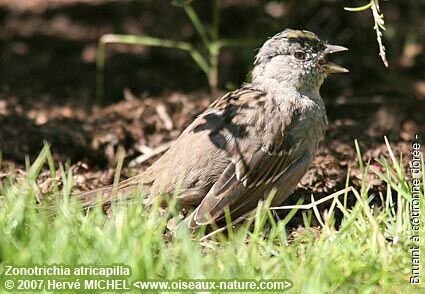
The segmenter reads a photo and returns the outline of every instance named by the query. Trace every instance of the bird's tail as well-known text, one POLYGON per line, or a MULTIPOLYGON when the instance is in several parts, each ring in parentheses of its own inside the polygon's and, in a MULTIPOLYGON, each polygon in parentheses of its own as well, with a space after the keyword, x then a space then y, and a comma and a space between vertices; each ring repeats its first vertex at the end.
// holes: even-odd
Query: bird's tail
POLYGON ((111 185, 92 190, 86 192, 76 193, 71 196, 78 200, 85 207, 93 207, 98 205, 102 205, 106 203, 119 202, 117 201, 127 200, 138 197, 149 195, 149 185, 143 185, 143 181, 141 181, 141 176, 136 176, 121 182, 117 185, 111 185))

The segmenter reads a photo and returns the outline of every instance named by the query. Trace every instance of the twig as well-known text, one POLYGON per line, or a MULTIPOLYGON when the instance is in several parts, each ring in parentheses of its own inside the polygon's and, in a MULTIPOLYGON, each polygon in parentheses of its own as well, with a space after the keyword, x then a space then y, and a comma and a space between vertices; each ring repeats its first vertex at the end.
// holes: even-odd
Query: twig
MULTIPOLYGON (((336 192, 317 201, 314 201, 314 197, 312 203, 305 205, 292 205, 277 207, 272 207, 269 209, 273 210, 294 209, 310 209, 315 207, 320 204, 325 202, 331 199, 333 199, 348 192, 349 191, 354 191, 353 187, 350 186, 342 190, 336 192)), ((227 227, 222 227, 218 229, 201 238, 200 241, 203 241, 217 234, 226 230, 227 230, 227 227)), ((233 226, 250 217, 252 217, 255 211, 240 217, 234 221, 233 221, 231 225, 233 226)))
POLYGON ((333 199, 342 195, 349 191, 353 191, 354 190, 352 186, 343 189, 325 197, 317 201, 314 201, 308 204, 302 205, 292 205, 276 207, 272 207, 269 209, 273 210, 277 210, 294 209, 310 209, 314 207, 331 199, 333 199))
POLYGON ((129 164, 130 167, 133 167, 144 162, 153 157, 159 154, 164 152, 170 148, 175 141, 176 140, 171 140, 173 141, 170 141, 160 145, 153 149, 152 150, 151 152, 143 154, 132 160, 129 164))
POLYGON ((168 130, 172 130, 173 128, 173 123, 167 111, 166 107, 162 104, 158 104, 155 108, 156 111, 161 120, 163 121, 166 129, 168 130))

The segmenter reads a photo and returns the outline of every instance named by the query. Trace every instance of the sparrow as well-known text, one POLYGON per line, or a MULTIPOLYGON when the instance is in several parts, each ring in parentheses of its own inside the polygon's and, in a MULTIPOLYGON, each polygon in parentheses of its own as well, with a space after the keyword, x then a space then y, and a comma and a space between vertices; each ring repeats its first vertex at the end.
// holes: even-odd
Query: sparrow
POLYGON ((267 199, 274 189, 271 206, 280 206, 294 190, 311 165, 320 141, 326 131, 327 121, 325 105, 320 94, 320 88, 328 74, 349 72, 345 68, 326 60, 328 55, 337 52, 349 50, 345 47, 327 44, 310 31, 286 29, 267 40, 259 50, 255 58, 251 83, 244 84, 240 89, 228 93, 217 99, 186 128, 166 153, 145 171, 136 176, 121 182, 114 188, 110 186, 76 195, 88 207, 100 199, 111 201, 118 199, 148 196, 145 200, 146 205, 151 205, 156 198, 171 195, 178 189, 176 201, 180 207, 194 210, 184 221, 191 230, 201 226, 221 223, 225 222, 225 209, 229 211, 232 219, 240 218, 256 209, 259 201, 267 199), (143 193, 139 192, 142 185, 143 193))

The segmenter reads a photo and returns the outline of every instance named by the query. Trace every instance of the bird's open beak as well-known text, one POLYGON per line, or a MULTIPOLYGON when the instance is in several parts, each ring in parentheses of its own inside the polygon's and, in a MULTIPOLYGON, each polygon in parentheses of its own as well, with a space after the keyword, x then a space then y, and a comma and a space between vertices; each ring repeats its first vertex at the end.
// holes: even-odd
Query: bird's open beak
MULTIPOLYGON (((330 74, 333 73, 344 73, 349 72, 349 70, 339 65, 328 61, 322 65, 322 67, 326 73, 330 74)), ((326 45, 326 48, 323 53, 325 55, 348 50, 348 48, 342 46, 334 45, 326 45)))

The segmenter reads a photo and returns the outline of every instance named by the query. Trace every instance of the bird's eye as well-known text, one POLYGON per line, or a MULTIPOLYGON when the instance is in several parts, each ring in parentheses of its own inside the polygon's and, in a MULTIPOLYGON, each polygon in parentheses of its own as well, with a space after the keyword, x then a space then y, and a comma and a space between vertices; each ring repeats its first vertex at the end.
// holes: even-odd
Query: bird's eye
POLYGON ((304 60, 305 58, 305 53, 301 51, 296 51, 294 54, 295 58, 299 60, 304 60))

